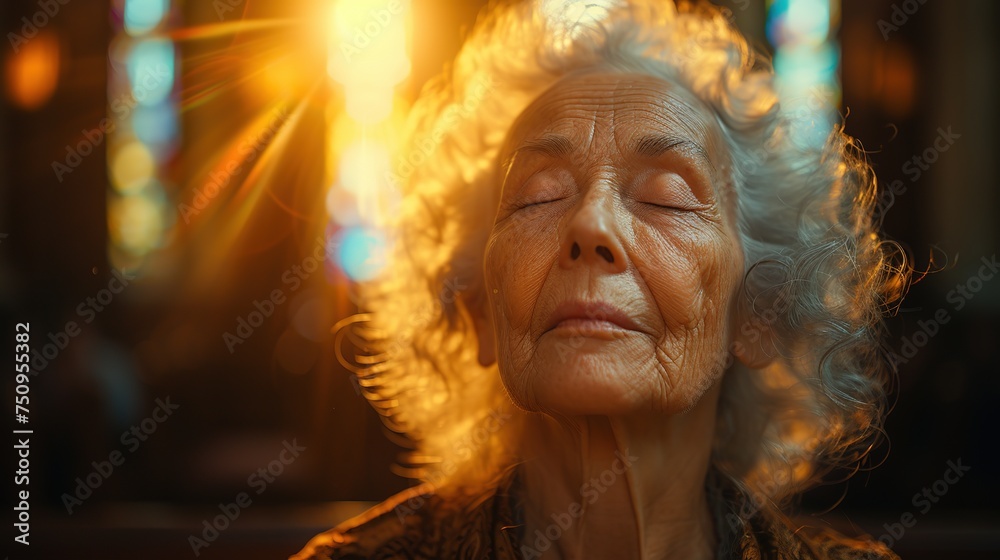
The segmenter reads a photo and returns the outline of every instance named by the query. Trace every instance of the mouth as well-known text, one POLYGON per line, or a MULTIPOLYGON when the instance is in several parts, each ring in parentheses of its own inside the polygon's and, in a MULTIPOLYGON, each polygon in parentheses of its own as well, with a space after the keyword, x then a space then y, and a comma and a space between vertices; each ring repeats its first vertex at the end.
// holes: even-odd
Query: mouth
POLYGON ((554 311, 543 334, 551 332, 571 336, 615 337, 629 331, 640 331, 638 325, 620 309, 606 302, 586 302, 577 300, 560 303, 554 311))

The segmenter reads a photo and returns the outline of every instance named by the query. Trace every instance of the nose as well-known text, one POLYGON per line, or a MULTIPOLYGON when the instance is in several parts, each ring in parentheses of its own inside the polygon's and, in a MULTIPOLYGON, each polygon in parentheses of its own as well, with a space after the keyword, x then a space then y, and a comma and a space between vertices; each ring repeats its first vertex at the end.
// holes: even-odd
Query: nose
POLYGON ((610 273, 623 272, 626 268, 624 249, 621 243, 617 227, 615 210, 612 197, 590 192, 576 210, 565 230, 561 241, 559 261, 564 268, 583 265, 595 267, 610 273))

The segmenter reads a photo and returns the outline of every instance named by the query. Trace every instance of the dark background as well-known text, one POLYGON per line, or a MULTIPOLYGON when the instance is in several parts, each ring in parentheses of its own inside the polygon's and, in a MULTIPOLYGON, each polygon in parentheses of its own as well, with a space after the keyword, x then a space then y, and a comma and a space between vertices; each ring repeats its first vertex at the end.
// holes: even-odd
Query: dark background
MULTIPOLYGON (((37 557, 124 558, 176 558, 191 555, 186 538, 247 486, 247 475, 269 462, 293 438, 308 449, 201 555, 210 558, 282 558, 296 551, 313 535, 410 484, 389 470, 399 450, 331 353, 332 337, 294 341, 294 365, 275 357, 296 305, 322 309, 310 317, 326 328, 357 310, 343 275, 316 275, 295 304, 286 305, 232 355, 218 337, 279 281, 282 272, 302 258, 320 214, 305 199, 292 197, 305 216, 263 210, 237 248, 213 266, 240 279, 212 292, 192 290, 185 274, 204 263, 175 250, 168 271, 135 282, 32 380, 31 552, 37 557), (150 414, 157 398, 167 398, 181 407, 70 516, 59 499, 120 445, 121 433, 150 414)), ((915 512, 916 523, 893 547, 904 558, 1000 558, 996 349, 1000 334, 1000 277, 986 282, 960 310, 947 295, 998 253, 998 76, 1000 4, 988 1, 927 1, 885 39, 877 22, 893 18, 893 1, 843 0, 840 31, 844 126, 864 146, 883 186, 901 180, 907 191, 896 196, 884 217, 885 231, 908 251, 918 270, 935 270, 914 285, 889 325, 886 348, 897 353, 943 307, 951 319, 901 366, 886 429, 890 443, 872 452, 880 467, 808 493, 801 502, 804 513, 830 511, 819 521, 881 535, 906 512, 915 512), (942 477, 951 459, 971 468, 926 514, 916 513, 912 497, 942 477), (932 145, 940 128, 960 136, 917 180, 903 166, 932 145)), ((12 362, 14 323, 30 321, 34 345, 63 328, 79 303, 108 285, 107 170, 103 153, 88 158, 61 183, 55 180, 50 163, 103 116, 107 105, 109 1, 72 0, 48 26, 61 40, 58 88, 43 106, 28 111, 5 100, 0 108, 0 232, 0 322, 9 339, 0 354, 12 362)), ((416 0, 414 16, 410 96, 455 53, 482 2, 460 0, 416 0)), ((210 146, 260 107, 221 94, 181 113, 182 146, 210 146)), ((322 109, 314 109, 316 118, 296 130, 298 164, 286 167, 284 178, 296 193, 317 182, 321 171, 303 163, 322 160, 322 109)), ((740 27, 767 49, 763 2, 730 2, 740 27)), ((287 63, 307 70, 317 63, 295 31, 277 31, 263 40, 294 50, 287 63)), ((182 45, 182 88, 200 80, 198 57, 225 44, 208 41, 182 45)), ((315 3, 249 2, 244 17, 296 17, 315 3)), ((187 150, 172 165, 176 200, 183 200, 199 172, 187 150)), ((13 30, 38 7, 34 1, 7 0, 0 7, 0 30, 13 30)), ((185 6, 179 26, 212 23, 215 17, 208 1, 185 6)), ((6 398, 13 397, 13 374, 5 376, 6 398)), ((2 49, 5 68, 14 54, 5 42, 2 49)), ((238 74, 222 63, 214 77, 238 74)), ((23 550, 10 546, 12 558, 22 558, 23 550)))

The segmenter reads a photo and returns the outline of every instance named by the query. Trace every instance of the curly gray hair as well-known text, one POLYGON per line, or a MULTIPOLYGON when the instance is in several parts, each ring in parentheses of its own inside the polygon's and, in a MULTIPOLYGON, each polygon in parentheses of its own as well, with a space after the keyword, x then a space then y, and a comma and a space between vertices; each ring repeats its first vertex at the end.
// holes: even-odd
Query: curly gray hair
POLYGON ((482 258, 489 226, 493 223, 498 151, 510 126, 529 103, 564 74, 596 67, 657 76, 687 89, 710 108, 724 134, 732 159, 728 178, 737 199, 738 223, 747 264, 742 303, 750 318, 738 328, 775 358, 761 370, 726 362, 713 457, 714 465, 761 501, 779 502, 813 485, 829 468, 859 466, 881 431, 889 370, 878 346, 883 313, 905 292, 910 273, 901 251, 878 235, 876 179, 852 138, 833 126, 822 146, 797 142, 793 130, 797 117, 779 104, 770 63, 752 50, 721 9, 702 3, 672 3, 659 0, 630 0, 608 8, 588 23, 570 26, 546 18, 535 2, 498 2, 484 12, 450 69, 425 86, 411 113, 406 145, 413 150, 400 156, 395 178, 402 193, 401 213, 390 230, 394 242, 389 266, 384 275, 360 287, 369 312, 353 329, 370 353, 353 366, 363 391, 392 430, 406 435, 416 448, 402 474, 433 481, 441 490, 497 473, 510 464, 517 421, 483 431, 487 417, 510 406, 494 366, 484 369, 477 361, 468 301, 482 301, 482 258))

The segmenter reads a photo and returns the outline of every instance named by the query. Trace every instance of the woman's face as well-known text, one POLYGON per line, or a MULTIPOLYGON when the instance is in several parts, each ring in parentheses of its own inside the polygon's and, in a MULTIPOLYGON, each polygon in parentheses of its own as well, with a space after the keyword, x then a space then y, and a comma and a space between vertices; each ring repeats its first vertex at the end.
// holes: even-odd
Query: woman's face
POLYGON ((708 113, 691 95, 666 81, 642 75, 592 72, 565 77, 530 105, 512 127, 501 153, 505 166, 497 213, 485 253, 484 272, 500 373, 511 398, 522 408, 558 414, 622 414, 645 411, 675 413, 689 409, 721 375, 730 338, 730 304, 743 276, 743 257, 735 227, 735 209, 728 193, 728 158, 720 132, 708 113))

